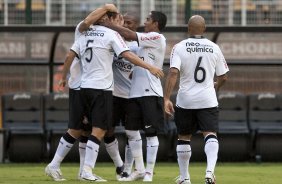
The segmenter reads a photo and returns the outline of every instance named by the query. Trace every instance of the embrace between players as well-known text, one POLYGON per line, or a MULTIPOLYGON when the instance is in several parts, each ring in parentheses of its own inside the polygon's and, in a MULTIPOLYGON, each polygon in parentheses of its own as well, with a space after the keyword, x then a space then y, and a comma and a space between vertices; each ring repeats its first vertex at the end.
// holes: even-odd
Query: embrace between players
POLYGON ((142 180, 146 182, 152 182, 159 143, 157 135, 159 130, 163 129, 164 119, 164 111, 171 116, 175 108, 169 99, 176 82, 178 73, 180 73, 180 89, 177 97, 175 119, 179 136, 177 147, 177 153, 180 172, 180 176, 176 182, 184 184, 191 183, 188 171, 188 166, 191 153, 190 143, 191 135, 197 130, 194 126, 199 124, 206 141, 205 151, 207 155, 207 168, 205 179, 207 184, 215 184, 214 169, 217 158, 218 144, 216 135, 218 110, 215 93, 225 82, 228 68, 224 58, 218 46, 203 37, 205 25, 204 20, 201 16, 194 16, 190 18, 188 25, 190 40, 209 46, 215 51, 211 53, 199 53, 208 55, 207 57, 198 55, 188 58, 192 63, 186 62, 187 57, 181 50, 181 42, 174 47, 171 56, 171 68, 166 83, 165 94, 164 96, 160 79, 164 76, 162 69, 166 47, 166 39, 160 32, 165 28, 167 19, 165 14, 157 11, 151 11, 144 24, 144 33, 136 32, 139 25, 140 18, 134 12, 129 12, 123 16, 119 14, 117 8, 112 4, 108 4, 92 12, 76 27, 74 43, 66 57, 60 86, 65 87, 67 80, 67 74, 71 73, 68 81, 70 106, 69 129, 61 138, 56 152, 51 162, 45 167, 45 173, 56 181, 64 181, 60 168, 61 163, 75 142, 79 139, 80 167, 77 179, 100 182, 107 181, 92 171, 95 167, 101 141, 104 141, 106 149, 115 165, 117 178, 118 181, 129 181, 142 180), (118 142, 114 134, 114 128, 121 123, 124 127, 127 138, 125 161, 121 159, 118 146, 118 142), (142 141, 139 130, 144 130, 147 144, 146 155, 146 168, 143 160, 142 141), (215 84, 213 78, 215 73, 218 77, 215 84), (196 108, 188 106, 197 102, 196 108), (196 94, 189 94, 193 87, 196 94), (201 93, 207 96, 201 101, 201 93), (193 95, 197 96, 198 101, 193 99, 193 95), (191 83, 186 79, 197 81, 191 83), (184 95, 189 91, 188 98, 184 95), (189 77, 193 72, 193 78, 189 77), (194 33, 189 31, 194 29, 194 33))

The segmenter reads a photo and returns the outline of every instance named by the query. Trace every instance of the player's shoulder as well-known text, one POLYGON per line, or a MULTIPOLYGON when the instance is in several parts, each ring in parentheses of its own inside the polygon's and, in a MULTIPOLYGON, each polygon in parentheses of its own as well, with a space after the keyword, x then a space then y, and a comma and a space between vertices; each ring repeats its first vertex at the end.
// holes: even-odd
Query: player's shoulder
POLYGON ((139 37, 141 41, 152 40, 165 40, 165 38, 163 34, 156 32, 151 32, 145 33, 137 32, 137 34, 139 37))
POLYGON ((200 40, 204 41, 203 42, 209 45, 213 46, 218 47, 218 45, 212 41, 207 38, 204 38, 200 40))
POLYGON ((184 47, 187 45, 188 39, 185 39, 180 41, 174 45, 175 48, 184 47))

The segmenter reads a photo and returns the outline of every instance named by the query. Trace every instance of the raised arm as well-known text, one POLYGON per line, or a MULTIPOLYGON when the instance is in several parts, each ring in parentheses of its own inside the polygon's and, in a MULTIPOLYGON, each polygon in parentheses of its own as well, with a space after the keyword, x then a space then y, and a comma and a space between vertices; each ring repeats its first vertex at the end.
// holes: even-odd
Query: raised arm
POLYGON ((83 21, 80 25, 79 28, 79 32, 81 32, 86 31, 89 27, 91 25, 97 22, 101 17, 105 15, 105 13, 109 11, 110 12, 117 12, 117 9, 114 4, 106 4, 102 7, 98 8, 90 13, 83 21))
POLYGON ((129 29, 122 26, 113 24, 113 23, 108 20, 106 20, 101 24, 111 29, 116 31, 123 37, 124 37, 125 40, 128 40, 137 41, 137 36, 136 32, 133 31, 129 29))
POLYGON ((162 70, 162 69, 156 67, 145 62, 136 55, 133 53, 129 51, 126 51, 121 54, 125 59, 129 61, 135 65, 142 67, 149 70, 150 72, 158 78, 162 78, 164 75, 163 71, 162 70))
POLYGON ((170 68, 168 75, 166 79, 165 85, 164 102, 164 109, 167 114, 171 116, 173 115, 174 111, 173 105, 170 99, 171 94, 174 88, 177 81, 179 70, 175 68, 170 68))

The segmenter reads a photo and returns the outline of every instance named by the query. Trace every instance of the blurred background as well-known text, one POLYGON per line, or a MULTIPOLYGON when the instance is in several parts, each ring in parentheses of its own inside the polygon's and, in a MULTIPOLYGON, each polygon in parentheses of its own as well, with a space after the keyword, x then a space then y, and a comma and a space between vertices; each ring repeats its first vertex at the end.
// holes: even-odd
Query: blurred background
POLYGON ((171 49, 175 44, 187 36, 186 22, 192 14, 200 14, 205 18, 208 28, 206 36, 219 44, 232 70, 232 77, 224 90, 238 91, 246 93, 253 92, 281 92, 282 71, 280 67, 282 55, 280 51, 282 38, 280 26, 282 25, 282 0, 149 0, 82 0, 78 1, 74 0, 0 0, 0 23, 1 27, 0 34, 0 95, 7 92, 30 91, 46 93, 58 90, 57 81, 62 62, 73 41, 73 28, 92 11, 105 3, 115 3, 122 13, 129 11, 139 12, 142 25, 148 13, 152 10, 164 11, 168 18, 168 28, 164 33, 167 39, 166 63, 167 63, 171 49), (252 70, 246 65, 251 64, 252 70), (234 27, 230 32, 229 27, 234 27))
MULTIPOLYGON (((198 14, 205 18, 207 26, 207 31, 205 36, 219 45, 226 59, 230 69, 228 81, 221 91, 225 95, 221 98, 235 98, 233 102, 228 102, 226 108, 229 110, 222 120, 225 120, 231 117, 232 121, 244 122, 242 130, 234 133, 235 127, 224 124, 222 133, 230 133, 236 135, 231 141, 237 145, 239 137, 243 137, 241 150, 245 150, 240 160, 247 160, 251 157, 261 159, 262 150, 271 150, 263 146, 277 147, 277 152, 272 152, 269 158, 276 158, 281 161, 282 145, 282 103, 277 98, 282 92, 282 0, 78 0, 0 0, 0 93, 2 100, 0 122, 0 162, 4 158, 19 158, 17 152, 13 151, 13 144, 18 145, 22 143, 10 143, 12 137, 7 124, 14 121, 8 119, 5 114, 9 109, 4 103, 4 95, 12 93, 33 93, 43 95, 54 94, 58 92, 58 81, 66 53, 73 43, 75 26, 92 11, 106 3, 115 3, 122 14, 131 11, 139 13, 142 26, 146 17, 151 10, 156 10, 164 12, 168 18, 167 28, 163 32, 167 40, 167 48, 163 71, 167 72, 169 67, 169 58, 172 47, 177 43, 187 37, 187 28, 186 24, 191 15, 198 14), (271 126, 264 124, 265 129, 270 130, 266 135, 275 136, 272 146, 269 142, 259 142, 261 128, 251 123, 261 121, 252 116, 251 109, 258 111, 259 106, 251 105, 250 97, 254 94, 262 95, 271 100, 262 105, 269 114, 261 114, 263 123, 272 122, 271 126), (235 103, 237 94, 244 99, 241 106, 235 103), (243 111, 243 119, 236 115, 235 111, 243 111), (267 106, 274 103, 274 107, 267 106)), ((45 133, 51 130, 46 130, 44 108, 38 110, 43 115, 39 119, 42 131, 40 135, 44 143, 47 137, 48 146, 43 146, 42 154, 44 158, 44 149, 50 149, 50 133, 45 133)), ((168 127, 169 131, 175 132, 175 127, 168 127)), ((68 120, 64 119, 66 126, 68 120)), ((42 145, 38 143, 40 150, 42 145)), ((171 140, 175 139, 174 134, 171 140)))

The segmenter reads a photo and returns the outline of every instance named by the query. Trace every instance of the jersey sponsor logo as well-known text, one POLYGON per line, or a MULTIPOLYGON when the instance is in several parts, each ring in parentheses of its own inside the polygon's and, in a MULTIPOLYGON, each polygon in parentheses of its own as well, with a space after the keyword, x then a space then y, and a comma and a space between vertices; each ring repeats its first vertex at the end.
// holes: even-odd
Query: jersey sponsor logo
POLYGON ((115 66, 120 70, 124 72, 129 72, 130 73, 132 71, 133 65, 129 63, 125 62, 124 62, 121 60, 115 62, 115 66))
POLYGON ((95 29, 97 28, 90 28, 92 27, 88 28, 85 34, 85 36, 96 36, 103 37, 104 35, 104 31, 100 30, 95 29))
POLYGON ((148 40, 155 40, 161 38, 161 36, 159 35, 155 36, 149 37, 141 37, 142 42, 143 41, 148 40))
POLYGON ((212 46, 206 45, 201 45, 200 43, 196 42, 187 42, 186 45, 187 49, 186 47, 186 51, 190 53, 191 55, 192 53, 193 52, 208 52, 213 53, 213 49, 212 46))
POLYGON ((102 32, 91 32, 87 31, 85 35, 86 36, 93 36, 104 37, 104 33, 102 32))

